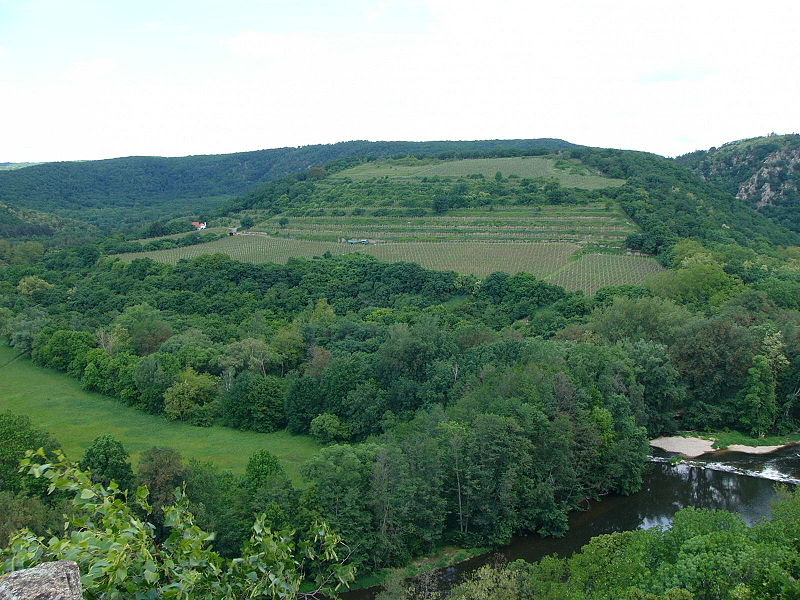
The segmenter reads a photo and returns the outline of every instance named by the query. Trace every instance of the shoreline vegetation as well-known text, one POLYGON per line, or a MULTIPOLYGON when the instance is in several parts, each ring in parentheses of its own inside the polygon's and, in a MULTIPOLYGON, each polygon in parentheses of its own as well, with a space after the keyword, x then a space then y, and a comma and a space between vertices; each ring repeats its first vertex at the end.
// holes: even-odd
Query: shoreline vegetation
POLYGON ((650 440, 650 446, 669 452, 673 452, 690 459, 724 450, 749 454, 767 454, 789 446, 800 444, 800 434, 795 433, 784 436, 771 436, 759 439, 747 437, 735 432, 704 433, 686 432, 672 436, 664 436, 650 440))

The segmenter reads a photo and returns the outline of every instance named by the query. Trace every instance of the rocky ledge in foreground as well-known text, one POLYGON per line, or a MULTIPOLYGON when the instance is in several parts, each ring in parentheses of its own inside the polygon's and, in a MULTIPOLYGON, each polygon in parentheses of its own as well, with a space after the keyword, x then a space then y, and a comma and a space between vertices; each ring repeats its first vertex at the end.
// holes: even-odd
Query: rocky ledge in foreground
POLYGON ((38 565, 33 568, 17 571, 0 576, 0 600, 83 600, 79 569, 76 563, 69 561, 57 561, 38 565))

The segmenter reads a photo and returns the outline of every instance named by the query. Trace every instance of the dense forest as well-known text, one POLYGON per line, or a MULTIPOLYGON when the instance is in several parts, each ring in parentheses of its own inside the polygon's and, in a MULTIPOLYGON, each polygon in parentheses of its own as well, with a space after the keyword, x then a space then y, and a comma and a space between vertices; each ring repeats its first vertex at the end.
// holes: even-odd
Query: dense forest
MULTIPOLYGON (((38 265, 3 268, 4 329, 11 344, 39 364, 72 373, 86 388, 104 392, 140 409, 202 426, 214 423, 266 432, 281 428, 313 435, 330 446, 303 468, 309 487, 299 494, 285 478, 262 500, 273 507, 271 527, 308 528, 307 514, 320 515, 353 547, 352 562, 367 569, 398 564, 447 541, 472 546, 501 544, 517 532, 562 533, 568 511, 585 497, 637 490, 647 450, 646 437, 684 427, 735 427, 757 435, 794 427, 800 362, 800 313, 788 307, 799 295, 772 293, 765 280, 748 282, 733 273, 747 248, 710 250, 689 241, 672 250, 680 267, 659 277, 648 288, 608 289, 589 299, 524 275, 495 274, 483 280, 424 270, 414 264, 386 264, 360 255, 292 261, 287 266, 242 264, 218 255, 170 266, 142 260, 125 265, 76 250, 51 255, 38 265)), ((223 498, 205 513, 204 527, 215 530, 232 521, 233 503, 223 498)), ((226 527, 218 539, 220 552, 234 553, 247 536, 247 528, 226 527)))
MULTIPOLYGON (((301 468, 301 481, 293 481, 268 451, 254 453, 241 476, 157 447, 143 454, 135 473, 120 442, 101 435, 74 466, 58 455, 59 442, 21 416, 0 413, 0 512, 9 515, 0 526, 3 570, 72 552, 91 570, 100 543, 84 525, 92 512, 110 533, 135 536, 142 550, 124 567, 97 566, 97 595, 130 592, 139 583, 194 586, 195 597, 237 597, 262 563, 280 555, 291 590, 303 579, 316 581, 329 592, 353 575, 343 561, 363 573, 401 564, 442 546, 493 547, 520 533, 564 534, 569 513, 587 499, 639 490, 650 437, 683 429, 735 429, 755 437, 796 430, 800 416, 800 255, 796 235, 673 162, 644 153, 573 148, 563 155, 626 184, 601 190, 566 190, 551 182, 477 178, 464 186, 445 180, 429 182, 442 192, 426 198, 430 209, 446 211, 476 197, 511 203, 581 202, 600 194, 618 203, 642 229, 627 240, 628 247, 657 255, 670 268, 639 286, 607 287, 588 297, 522 274, 495 273, 483 278, 427 270, 413 263, 387 263, 359 254, 256 265, 213 254, 167 266, 143 258, 127 264, 106 254, 119 240, 101 239, 59 250, 24 240, 0 245, 0 334, 18 353, 136 409, 199 427, 218 425, 259 432, 287 431, 316 438, 325 447, 301 468), (80 551, 50 535, 63 528, 63 513, 73 540, 85 535, 80 551), (36 479, 17 471, 26 451, 40 447, 43 454, 25 464, 36 479), (199 564, 213 565, 214 581, 197 574, 199 564), (138 525, 127 533, 120 520, 135 518, 138 525), (303 552, 320 560, 298 560, 303 552)), ((509 589, 506 597, 643 598, 718 598, 674 577, 689 549, 732 541, 753 555, 753 580, 770 586, 797 574, 784 560, 789 533, 765 526, 747 531, 735 517, 689 513, 679 518, 676 533, 642 532, 603 539, 573 558, 486 572, 454 594, 479 598, 480 589, 509 589), (641 559, 654 567, 627 581, 607 579, 590 590, 593 572, 621 573, 641 559), (774 555, 776 571, 758 570, 774 555)), ((350 158, 281 179, 228 203, 218 214, 259 209, 280 213, 303 208, 331 174, 369 159, 350 158)), ((381 194, 359 183, 340 182, 347 194, 381 194)), ((724 548, 718 560, 735 561, 724 548)))

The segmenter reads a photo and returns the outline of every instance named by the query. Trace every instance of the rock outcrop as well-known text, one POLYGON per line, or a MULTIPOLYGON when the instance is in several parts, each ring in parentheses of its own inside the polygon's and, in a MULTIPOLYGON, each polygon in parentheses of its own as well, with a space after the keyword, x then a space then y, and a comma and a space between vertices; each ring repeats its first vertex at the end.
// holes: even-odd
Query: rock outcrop
POLYGON ((57 561, 38 565, 33 568, 17 571, 0 576, 0 600, 83 600, 79 570, 76 563, 69 561, 57 561))

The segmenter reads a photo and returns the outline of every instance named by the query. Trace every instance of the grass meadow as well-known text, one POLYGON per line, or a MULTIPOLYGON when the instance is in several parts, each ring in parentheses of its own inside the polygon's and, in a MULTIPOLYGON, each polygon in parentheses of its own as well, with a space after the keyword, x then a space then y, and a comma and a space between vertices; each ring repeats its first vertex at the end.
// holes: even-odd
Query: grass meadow
POLYGON ((220 467, 240 473, 244 471, 248 459, 256 450, 266 449, 277 457, 293 481, 300 483, 299 467, 319 449, 319 445, 309 437, 292 435, 283 431, 270 434, 242 431, 218 426, 202 428, 143 413, 104 395, 83 390, 78 381, 56 371, 42 368, 23 358, 15 359, 15 350, 0 344, 0 410, 26 415, 38 426, 54 435, 71 459, 78 460, 95 437, 108 433, 123 443, 135 465, 141 452, 153 446, 167 446, 176 449, 185 457, 211 462, 220 467))

